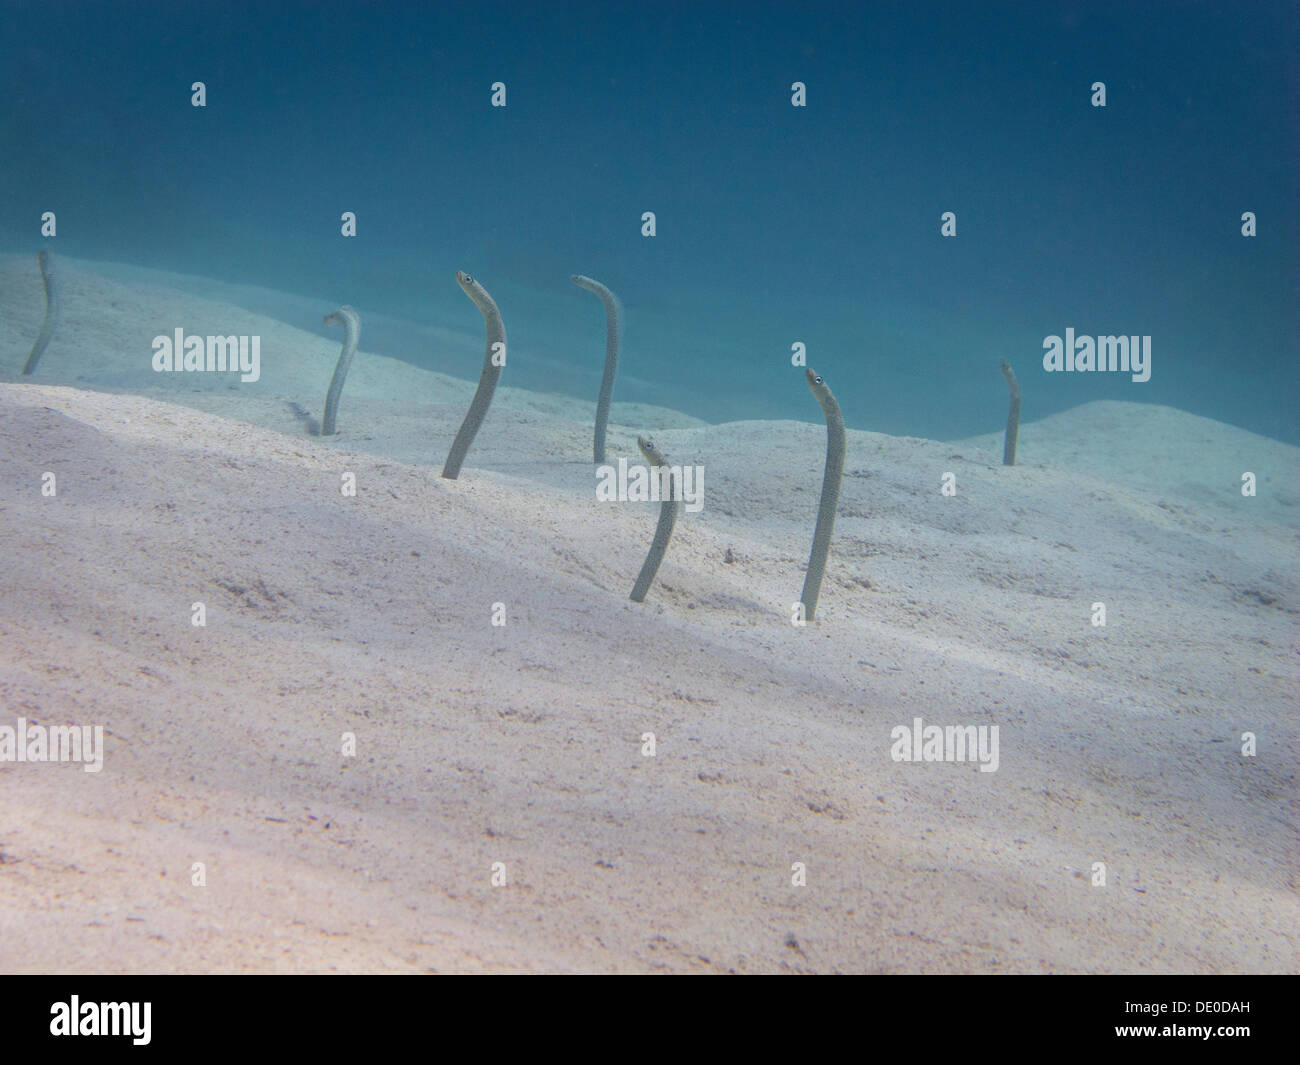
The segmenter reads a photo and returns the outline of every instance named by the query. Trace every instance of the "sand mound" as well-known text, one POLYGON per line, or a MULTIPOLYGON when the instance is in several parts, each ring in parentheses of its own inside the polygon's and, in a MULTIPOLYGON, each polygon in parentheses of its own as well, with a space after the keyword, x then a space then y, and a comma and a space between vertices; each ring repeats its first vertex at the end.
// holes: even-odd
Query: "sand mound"
MULTIPOLYGON (((0 551, 11 562, 0 612, 0 719, 105 726, 105 767, 1 763, 0 968, 21 971, 445 970, 1188 971, 1294 970, 1297 953, 1295 722, 1297 579, 1293 504, 1269 493, 1243 500, 1231 474, 1239 466, 1276 478, 1295 450, 1173 413, 1104 405, 1103 436, 1145 450, 1146 461, 1106 475, 1082 422, 1026 425, 1020 448, 1030 464, 1005 471, 986 441, 953 445, 851 432, 840 516, 816 625, 791 627, 815 512, 825 432, 810 423, 754 422, 664 429, 657 439, 672 460, 706 464, 706 508, 684 516, 646 605, 626 600, 654 528, 655 506, 596 502, 585 425, 545 397, 500 405, 456 483, 436 476, 464 404, 418 405, 415 371, 372 356, 345 396, 341 440, 314 440, 286 413, 284 432, 250 424, 286 402, 276 395, 222 395, 224 417, 145 397, 30 384, 0 385, 0 551), (1000 768, 891 760, 891 729, 924 722, 1000 726, 1000 768), (1214 432, 1222 470, 1160 452, 1159 433, 1214 432), (385 429, 383 390, 412 404, 385 429), (1258 758, 1238 753, 1243 730, 1261 737, 1258 758), (1107 603, 1107 627, 1088 624, 1093 602, 1107 603), (957 474, 957 497, 939 494, 944 471, 957 474), (1107 887, 1092 886, 1093 862, 1106 863, 1107 887), (57 497, 40 494, 45 471, 57 475, 57 497), (791 885, 793 864, 806 863, 807 887, 791 885), (356 497, 340 494, 343 474, 356 474, 356 497), (206 605, 206 627, 191 625, 194 602, 206 605)), ((134 307, 102 350, 135 349, 134 307)), ((635 455, 626 426, 610 436, 613 455, 635 455)), ((324 392, 332 357, 324 345, 313 363, 324 392)))

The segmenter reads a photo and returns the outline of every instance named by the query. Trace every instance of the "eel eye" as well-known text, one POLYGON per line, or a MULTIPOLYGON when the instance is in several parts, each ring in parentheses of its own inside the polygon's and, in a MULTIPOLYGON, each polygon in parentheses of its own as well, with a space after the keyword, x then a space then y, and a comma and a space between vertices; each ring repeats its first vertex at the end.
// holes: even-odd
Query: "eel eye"
POLYGON ((819 385, 823 384, 824 382, 823 378, 819 376, 815 376, 815 383, 819 385))

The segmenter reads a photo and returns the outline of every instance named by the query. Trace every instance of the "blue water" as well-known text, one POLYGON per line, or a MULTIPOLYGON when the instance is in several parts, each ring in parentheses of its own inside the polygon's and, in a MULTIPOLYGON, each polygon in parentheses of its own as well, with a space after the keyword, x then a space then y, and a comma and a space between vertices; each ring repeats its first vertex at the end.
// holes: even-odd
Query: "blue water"
MULTIPOLYGON (((58 251, 328 299, 413 322, 479 331, 482 320, 452 279, 457 267, 479 276, 502 308, 512 344, 504 383, 595 397, 604 349, 600 304, 567 280, 574 271, 601 279, 623 297, 627 324, 616 400, 662 403, 711 420, 821 417, 789 355, 796 340, 834 387, 850 426, 941 439, 1000 430, 1007 402, 998 359, 1017 367, 1028 421, 1099 398, 1167 404, 1300 445, 1300 250, 1300 20, 1296 3, 599 4, 2 3, 0 17, 0 251, 36 252, 41 211, 58 212, 58 251), (1044 336, 1075 332, 1152 336, 1152 380, 1141 385, 1120 374, 1044 374, 1044 336), (357 212, 358 237, 338 235, 343 210, 357 212), (940 237, 941 212, 957 213, 957 237, 940 237), (191 82, 207 84, 207 107, 190 107, 191 82), (489 106, 492 82, 505 82, 507 107, 489 106), (791 107, 792 82, 807 83, 807 107, 791 107), (1090 106, 1092 82, 1106 83, 1107 107, 1090 106), (656 212, 657 236, 641 236, 641 212, 656 212), (1242 212, 1256 213, 1258 236, 1241 236, 1242 212)), ((474 379, 479 370, 404 337, 400 329, 363 334, 363 348, 474 379)))

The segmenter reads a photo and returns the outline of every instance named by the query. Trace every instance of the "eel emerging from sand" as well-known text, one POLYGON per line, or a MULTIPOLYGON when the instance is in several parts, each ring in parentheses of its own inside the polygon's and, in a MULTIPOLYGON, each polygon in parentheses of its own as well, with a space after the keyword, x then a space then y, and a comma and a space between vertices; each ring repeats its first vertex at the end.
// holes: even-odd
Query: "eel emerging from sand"
POLYGON ((324 317, 324 325, 343 325, 345 329, 344 343, 328 391, 321 429, 321 436, 333 435, 336 431, 336 420, 337 410, 346 377, 359 342, 360 328, 359 314, 350 306, 345 305, 324 317))
POLYGON ((593 450, 595 463, 602 465, 605 461, 605 439, 619 354, 621 309, 618 299, 606 286, 586 276, 570 275, 573 283, 593 293, 602 301, 606 314, 606 358, 596 414, 593 450))
POLYGON ((1004 358, 1001 362, 1001 369, 1009 388, 1010 396, 1010 403, 1005 435, 1004 450, 1004 466, 1015 466, 1015 460, 1021 405, 1021 394, 1016 377, 1009 363, 1004 358))
POLYGON ((470 274, 457 270, 456 278, 461 287, 477 306, 485 319, 486 333, 486 353, 479 384, 470 407, 453 443, 442 472, 443 478, 456 479, 467 452, 488 410, 505 361, 506 332, 499 309, 484 287, 470 274), (500 345, 500 361, 497 357, 497 344, 500 345))
POLYGON ((680 507, 680 500, 677 492, 671 491, 671 475, 667 473, 668 464, 666 459, 650 440, 638 435, 637 443, 648 464, 657 468, 662 479, 661 510, 653 541, 630 596, 633 602, 643 602, 662 562, 680 507))
POLYGON ((827 456, 814 538, 801 598, 804 609, 804 620, 811 622, 814 618, 834 524, 845 454, 845 428, 839 406, 826 382, 812 370, 807 368, 805 376, 809 387, 822 409, 827 423, 827 456))
POLYGON ((42 327, 22 370, 22 374, 27 375, 33 373, 58 323, 60 315, 60 295, 61 287, 52 252, 43 249, 38 256, 38 260, 43 279, 46 298, 46 312, 42 327))

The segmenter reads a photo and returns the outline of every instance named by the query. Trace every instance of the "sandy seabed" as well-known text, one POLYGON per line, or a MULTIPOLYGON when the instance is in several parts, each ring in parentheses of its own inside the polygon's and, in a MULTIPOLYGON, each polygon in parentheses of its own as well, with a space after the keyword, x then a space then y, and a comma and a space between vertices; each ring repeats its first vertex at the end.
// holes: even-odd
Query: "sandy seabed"
MULTIPOLYGON (((1019 467, 1001 467, 1001 433, 951 444, 850 430, 843 494, 816 622, 792 626, 821 486, 826 430, 810 421, 706 423, 660 408, 615 403, 608 455, 639 461, 634 435, 649 430, 671 461, 705 466, 705 509, 684 514, 645 604, 627 600, 655 526, 656 505, 597 502, 590 453, 592 403, 502 388, 457 482, 438 475, 474 384, 363 351, 346 384, 336 438, 311 436, 339 344, 212 299, 110 278, 65 260, 64 318, 33 379, 16 375, 41 322, 41 282, 31 257, 0 256, 0 721, 104 726, 104 767, 0 761, 0 970, 25 972, 304 971, 1294 972, 1300 969, 1295 699, 1300 671, 1296 448, 1169 408, 1101 402, 1021 426, 1019 467), (188 333, 262 336, 262 380, 152 373, 150 339, 180 326, 188 333), (1000 765, 893 761, 891 729, 924 724, 999 726, 1000 765), (1242 472, 1257 475, 1258 495, 1241 495, 1242 472), (957 495, 939 493, 943 473, 956 474, 957 495)), ((468 302, 457 329, 433 330, 474 374, 482 357, 481 320, 468 302)))

